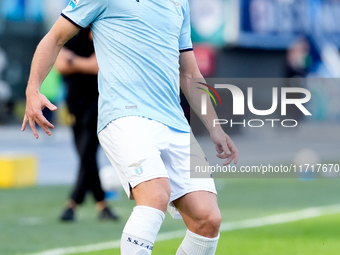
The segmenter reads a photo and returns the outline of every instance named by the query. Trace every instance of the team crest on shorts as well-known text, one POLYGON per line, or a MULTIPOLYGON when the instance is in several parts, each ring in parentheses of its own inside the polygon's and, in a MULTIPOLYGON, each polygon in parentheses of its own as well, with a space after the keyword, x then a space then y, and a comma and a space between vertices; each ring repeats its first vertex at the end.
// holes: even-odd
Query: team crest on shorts
POLYGON ((136 168, 135 171, 138 175, 141 175, 143 173, 143 169, 141 165, 140 167, 136 168))
POLYGON ((146 159, 142 159, 137 162, 130 165, 128 166, 131 167, 135 167, 135 170, 136 174, 141 175, 143 173, 143 169, 141 165, 146 159))

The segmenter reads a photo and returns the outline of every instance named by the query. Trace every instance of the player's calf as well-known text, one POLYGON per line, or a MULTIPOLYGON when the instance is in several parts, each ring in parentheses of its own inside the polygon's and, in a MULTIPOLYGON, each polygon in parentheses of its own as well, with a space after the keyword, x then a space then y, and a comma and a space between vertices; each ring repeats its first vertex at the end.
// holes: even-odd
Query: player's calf
POLYGON ((176 255, 213 255, 215 254, 218 242, 219 236, 212 238, 205 237, 200 235, 198 235, 188 230, 185 237, 181 244, 176 253, 176 255))
POLYGON ((156 237, 165 217, 165 213, 170 197, 170 186, 167 178, 158 178, 143 182, 138 185, 132 190, 132 194, 136 202, 136 206, 125 226, 121 241, 121 255, 147 255, 151 254, 156 237))
POLYGON ((221 222, 221 214, 218 207, 216 194, 204 191, 199 191, 195 192, 189 193, 174 202, 179 210, 188 228, 186 235, 176 254, 177 255, 214 255, 216 250, 219 237, 219 229, 221 222))
POLYGON ((153 247, 156 237, 166 215, 161 211, 157 209, 151 207, 145 206, 136 206, 133 211, 123 231, 121 242, 121 255, 150 255, 153 249, 153 247))
POLYGON ((179 248, 176 255, 213 255, 215 254, 219 238, 219 229, 221 222, 221 215, 218 209, 214 208, 211 212, 210 208, 206 208, 208 209, 203 211, 195 215, 197 216, 193 219, 195 223, 189 224, 188 228, 186 235, 179 248))

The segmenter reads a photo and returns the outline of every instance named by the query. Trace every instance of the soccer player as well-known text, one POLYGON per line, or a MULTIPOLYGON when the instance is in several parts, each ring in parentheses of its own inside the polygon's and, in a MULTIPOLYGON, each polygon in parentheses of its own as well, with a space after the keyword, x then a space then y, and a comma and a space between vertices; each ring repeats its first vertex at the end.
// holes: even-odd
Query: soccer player
MULTIPOLYGON (((184 116, 179 103, 179 85, 190 100, 191 107, 196 113, 200 112, 201 89, 190 88, 190 79, 195 78, 202 78, 197 66, 192 47, 190 32, 189 6, 187 0, 133 0, 117 1, 71 0, 70 4, 63 12, 50 31, 39 44, 32 62, 31 72, 26 92, 27 102, 22 131, 28 122, 36 138, 38 138, 35 123, 41 126, 49 136, 54 126, 43 117, 41 111, 45 106, 52 110, 57 110, 39 91, 39 87, 51 68, 63 44, 83 27, 91 26, 99 69, 98 81, 99 95, 98 134, 100 142, 111 162, 118 171, 119 178, 128 196, 136 201, 136 205, 123 231, 121 242, 121 255, 144 255, 151 254, 154 242, 165 216, 166 209, 175 217, 181 215, 188 229, 185 237, 176 255, 210 255, 215 253, 218 241, 221 218, 213 178, 190 178, 190 157, 195 157, 201 164, 205 164, 204 155, 194 138, 190 138, 190 128, 184 116), (190 147, 195 148, 190 156, 190 147)), ((219 158, 226 159, 224 165, 238 161, 238 151, 233 142, 220 126, 213 127, 213 119, 217 118, 211 102, 207 102, 207 114, 200 117, 208 130, 217 150, 219 158)))

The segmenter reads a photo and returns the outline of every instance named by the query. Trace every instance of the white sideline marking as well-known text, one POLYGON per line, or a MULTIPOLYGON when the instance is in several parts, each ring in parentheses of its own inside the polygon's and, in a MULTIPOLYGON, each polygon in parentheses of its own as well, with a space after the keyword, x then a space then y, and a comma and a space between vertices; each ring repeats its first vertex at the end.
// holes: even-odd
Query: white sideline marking
POLYGON ((39 217, 29 217, 25 218, 20 218, 18 221, 19 224, 25 226, 35 226, 43 224, 44 221, 43 218, 39 217))
MULTIPOLYGON (((252 228, 277 224, 297 221, 305 219, 313 218, 321 216, 333 214, 340 213, 340 204, 336 204, 334 205, 308 208, 298 211, 286 213, 263 217, 232 222, 226 222, 221 224, 220 231, 223 232, 241 229, 252 228)), ((33 254, 28 255, 62 255, 86 252, 98 251, 102 250, 118 248, 120 247, 120 239, 115 241, 101 243, 82 246, 55 249, 33 254)), ((179 238, 184 237, 187 230, 178 230, 169 232, 161 233, 158 235, 156 240, 157 242, 179 238)))

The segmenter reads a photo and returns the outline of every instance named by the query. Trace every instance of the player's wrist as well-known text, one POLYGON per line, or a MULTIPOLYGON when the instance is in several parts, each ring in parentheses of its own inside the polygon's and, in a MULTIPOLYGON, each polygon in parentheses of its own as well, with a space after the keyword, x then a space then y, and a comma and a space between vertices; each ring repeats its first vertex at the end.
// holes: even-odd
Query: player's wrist
POLYGON ((215 136, 215 135, 219 136, 223 134, 227 134, 225 132, 220 125, 215 125, 217 126, 210 128, 212 129, 209 129, 210 136, 215 136))
POLYGON ((208 118, 210 119, 206 120, 202 120, 206 128, 210 134, 218 133, 223 132, 224 132, 221 126, 222 125, 216 124, 212 124, 214 123, 213 119, 208 118))
POLYGON ((33 94, 37 95, 40 94, 40 89, 39 91, 40 86, 36 86, 28 85, 25 92, 26 94, 26 96, 33 95, 33 94))

